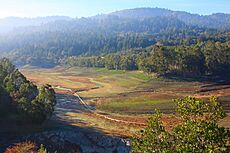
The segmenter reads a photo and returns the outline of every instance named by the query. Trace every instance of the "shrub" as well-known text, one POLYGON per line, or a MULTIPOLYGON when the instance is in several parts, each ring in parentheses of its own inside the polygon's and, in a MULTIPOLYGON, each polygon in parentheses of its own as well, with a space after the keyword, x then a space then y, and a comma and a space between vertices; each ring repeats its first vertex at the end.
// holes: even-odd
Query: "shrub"
POLYGON ((225 114, 222 108, 215 97, 212 97, 207 101, 202 100, 191 97, 186 97, 183 99, 178 99, 174 101, 177 103, 177 112, 179 116, 182 121, 182 123, 178 125, 171 131, 166 131, 161 120, 161 114, 159 111, 149 119, 148 127, 144 130, 134 139, 132 144, 134 153, 150 153, 155 152, 159 153, 184 152, 190 152, 199 153, 208 152, 206 153, 215 152, 223 153, 226 152, 230 152, 230 130, 223 127, 219 127, 217 123, 219 119, 224 118, 225 114))
POLYGON ((12 147, 6 149, 5 153, 48 153, 48 152, 44 146, 43 145, 39 146, 41 147, 39 148, 33 143, 29 141, 25 141, 27 142, 18 143, 12 147))

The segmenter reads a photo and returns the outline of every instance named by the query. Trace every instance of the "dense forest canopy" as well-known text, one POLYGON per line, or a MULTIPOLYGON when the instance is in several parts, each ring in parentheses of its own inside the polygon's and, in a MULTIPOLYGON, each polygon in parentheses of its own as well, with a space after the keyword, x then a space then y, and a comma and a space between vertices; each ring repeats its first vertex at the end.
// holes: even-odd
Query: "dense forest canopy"
POLYGON ((32 122, 39 123, 45 120, 49 116, 51 115, 54 110, 54 106, 56 103, 55 93, 50 85, 46 85, 38 87, 24 77, 15 66, 10 63, 8 59, 4 58, 0 60, 0 112, 1 116, 0 123, 6 117, 8 121, 12 119, 12 120, 20 122, 32 122))
POLYGON ((194 45, 187 46, 185 45, 175 46, 171 46, 155 45, 147 48, 141 49, 132 49, 128 51, 114 54, 108 54, 104 56, 78 57, 75 56, 69 57, 62 61, 63 63, 71 66, 90 67, 104 67, 109 69, 124 70, 141 70, 147 72, 154 72, 162 75, 169 74, 173 74, 193 77, 205 75, 216 75, 228 77, 230 74, 230 41, 224 43, 208 41, 209 42, 198 43, 194 45))
MULTIPOLYGON (((139 8, 135 9, 126 10, 85 18, 79 18, 73 19, 65 17, 51 17, 43 19, 44 23, 38 22, 42 20, 38 18, 36 24, 31 25, 30 20, 25 23, 13 30, 0 36, 0 48, 1 56, 7 56, 17 65, 21 66, 27 64, 38 66, 45 66, 47 67, 62 63, 70 64, 68 65, 106 67, 110 69, 120 69, 133 70, 138 69, 150 72, 168 73, 168 72, 188 74, 214 74, 225 71, 229 72, 229 68, 230 14, 216 14, 204 16, 183 12, 157 8, 139 8), (97 60, 96 64, 84 64, 92 59, 95 60, 95 56, 97 60), (155 46, 161 46, 158 52, 155 46), (133 50, 139 50, 138 54, 133 50), (113 58, 120 60, 121 62, 116 61, 113 58)), ((4 26, 4 22, 0 21, 0 25, 4 26)))

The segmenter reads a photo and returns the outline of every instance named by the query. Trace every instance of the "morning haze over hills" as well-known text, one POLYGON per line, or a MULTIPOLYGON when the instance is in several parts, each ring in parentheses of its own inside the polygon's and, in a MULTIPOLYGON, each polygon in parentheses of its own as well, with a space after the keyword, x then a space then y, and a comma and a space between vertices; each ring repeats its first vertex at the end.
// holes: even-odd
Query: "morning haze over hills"
MULTIPOLYGON (((145 18, 160 17, 164 16, 165 17, 173 17, 178 19, 186 23, 187 24, 192 24, 196 25, 209 27, 216 28, 220 26, 227 26, 229 23, 229 18, 230 14, 220 13, 218 12, 211 15, 205 15, 193 14, 183 11, 175 11, 167 9, 159 8, 137 8, 133 9, 128 9, 114 12, 107 14, 98 15, 90 17, 87 18, 89 19, 93 19, 109 17, 116 16, 120 18, 145 18)), ((2 32, 5 32, 15 27, 33 26, 37 26, 51 22, 61 20, 77 20, 77 18, 75 19, 65 16, 50 16, 48 17, 24 18, 16 17, 8 17, 1 19, 0 20, 0 24, 1 28, 2 32), (8 27, 8 29, 4 31, 2 29, 8 27)))
POLYGON ((37 60, 44 61, 51 64, 58 64, 62 57, 85 55, 99 55, 116 52, 133 48, 144 48, 155 44, 158 42, 167 45, 181 44, 180 39, 185 39, 189 37, 203 36, 205 32, 208 35, 212 35, 219 31, 223 32, 229 30, 230 20, 230 15, 219 13, 205 16, 196 14, 191 14, 186 12, 174 11, 158 8, 137 8, 135 9, 131 9, 123 10, 107 14, 93 16, 86 18, 72 18, 60 16, 32 18, 23 18, 11 17, 0 20, 1 33, 0 40, 0 50, 2 54, 7 56, 13 60, 18 65, 23 65, 31 63, 31 59, 36 58, 32 61, 38 65, 37 60), (170 43, 163 42, 171 37, 173 37, 174 42, 170 43))
MULTIPOLYGON (((109 13, 86 17, 77 18, 65 16, 51 16, 30 18, 10 17, 0 19, 0 152, 9 153, 46 153, 50 152, 65 153, 150 153, 173 152, 177 153, 216 152, 225 153, 230 152, 230 113, 230 14, 218 12, 208 15, 193 14, 183 11, 177 11, 161 8, 139 7, 141 8, 126 9, 109 13)), ((111 5, 106 2, 117 4, 118 0, 103 1, 104 7, 100 6, 102 1, 80 2, 72 1, 64 2, 59 0, 51 1, 42 0, 31 3, 22 1, 25 8, 31 8, 43 10, 42 15, 56 10, 59 14, 67 9, 74 11, 78 6, 85 6, 80 11, 87 13, 87 9, 90 3, 101 9, 111 5)), ((200 3, 196 3, 189 0, 184 3, 171 4, 166 0, 161 2, 166 6, 183 7, 189 10, 196 6, 214 6, 214 2, 210 3, 205 0, 200 3)), ((141 6, 139 0, 122 0, 122 4, 129 7, 130 3, 141 6)), ((222 0, 217 5, 220 11, 228 1, 222 0)), ((203 8, 206 12, 210 12, 210 8, 203 8)), ((9 8, 16 3, 8 3, 9 8)), ((33 16, 37 11, 30 10, 33 16)), ((146 5, 151 2, 144 1, 146 5)))

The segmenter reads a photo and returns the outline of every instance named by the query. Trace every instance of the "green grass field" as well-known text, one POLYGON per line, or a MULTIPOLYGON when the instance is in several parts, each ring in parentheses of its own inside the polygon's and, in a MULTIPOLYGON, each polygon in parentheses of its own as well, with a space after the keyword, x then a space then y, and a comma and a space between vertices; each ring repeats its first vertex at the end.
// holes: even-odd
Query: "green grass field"
POLYGON ((138 98, 127 98, 129 99, 122 100, 116 101, 118 100, 111 100, 111 101, 104 104, 98 106, 97 108, 100 110, 114 113, 129 114, 141 114, 150 113, 154 111, 156 109, 160 109, 164 112, 171 113, 173 108, 175 107, 174 103, 169 100, 153 100, 138 98))

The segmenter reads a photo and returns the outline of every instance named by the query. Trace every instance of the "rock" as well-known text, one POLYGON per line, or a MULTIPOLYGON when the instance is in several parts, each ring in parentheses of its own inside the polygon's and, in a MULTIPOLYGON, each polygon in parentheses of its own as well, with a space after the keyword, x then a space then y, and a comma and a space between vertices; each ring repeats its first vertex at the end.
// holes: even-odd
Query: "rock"
POLYGON ((123 146, 118 146, 117 149, 117 153, 127 153, 131 152, 131 148, 130 148, 123 146))
POLYGON ((44 144, 49 150, 51 149, 55 151, 55 149, 64 153, 66 152, 66 149, 72 149, 70 148, 81 150, 81 152, 86 153, 91 153, 95 152, 102 153, 128 153, 131 151, 130 147, 130 143, 128 140, 122 139, 115 137, 108 136, 101 133, 83 130, 73 129, 66 129, 62 130, 58 129, 60 130, 47 131, 30 135, 28 135, 18 139, 17 141, 20 142, 28 140, 35 142, 38 144, 44 144))

